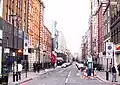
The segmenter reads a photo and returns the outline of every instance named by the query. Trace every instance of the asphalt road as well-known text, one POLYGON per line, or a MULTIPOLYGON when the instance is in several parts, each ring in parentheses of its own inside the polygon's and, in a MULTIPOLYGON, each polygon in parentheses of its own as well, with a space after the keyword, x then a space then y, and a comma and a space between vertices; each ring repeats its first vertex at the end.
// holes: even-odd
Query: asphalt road
POLYGON ((83 77, 83 73, 79 72, 77 69, 77 68, 74 64, 66 68, 61 68, 57 69, 52 72, 50 72, 44 75, 39 76, 39 77, 32 80, 28 82, 26 82, 20 85, 111 85, 113 84, 109 84, 102 81, 96 78, 90 77, 92 78, 86 79, 83 77))

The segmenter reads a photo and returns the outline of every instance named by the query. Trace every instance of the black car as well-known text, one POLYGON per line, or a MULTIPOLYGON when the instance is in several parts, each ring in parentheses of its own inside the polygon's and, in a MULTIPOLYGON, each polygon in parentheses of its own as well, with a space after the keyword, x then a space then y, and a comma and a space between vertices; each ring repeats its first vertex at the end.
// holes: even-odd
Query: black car
POLYGON ((63 61, 61 60, 57 60, 57 65, 59 66, 63 64, 63 61))

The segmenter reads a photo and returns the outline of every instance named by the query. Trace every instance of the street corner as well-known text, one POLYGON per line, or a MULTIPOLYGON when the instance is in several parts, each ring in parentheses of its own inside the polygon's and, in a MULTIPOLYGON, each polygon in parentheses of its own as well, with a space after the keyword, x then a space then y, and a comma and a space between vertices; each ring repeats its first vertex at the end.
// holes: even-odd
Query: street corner
POLYGON ((25 80, 15 84, 16 85, 25 85, 29 82, 33 80, 33 78, 29 78, 25 80))
POLYGON ((95 77, 101 82, 111 85, 120 85, 120 84, 117 83, 119 82, 116 82, 108 81, 104 79, 99 76, 95 77))
POLYGON ((100 81, 107 83, 109 83, 111 82, 104 79, 99 76, 96 76, 96 78, 100 81))

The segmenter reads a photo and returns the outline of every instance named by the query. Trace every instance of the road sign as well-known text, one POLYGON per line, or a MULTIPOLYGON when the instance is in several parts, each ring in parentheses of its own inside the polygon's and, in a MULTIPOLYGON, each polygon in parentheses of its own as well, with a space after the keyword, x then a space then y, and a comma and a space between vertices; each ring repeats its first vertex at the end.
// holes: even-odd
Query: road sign
POLYGON ((23 53, 24 55, 28 55, 29 42, 29 39, 27 34, 25 32, 24 37, 24 48, 23 53))
POLYGON ((113 47, 113 42, 106 42, 106 57, 108 58, 112 58, 113 54, 114 46, 113 47))
POLYGON ((106 53, 112 53, 114 49, 113 46, 113 42, 106 42, 106 53))
POLYGON ((8 48, 4 48, 4 53, 10 53, 10 49, 8 48))

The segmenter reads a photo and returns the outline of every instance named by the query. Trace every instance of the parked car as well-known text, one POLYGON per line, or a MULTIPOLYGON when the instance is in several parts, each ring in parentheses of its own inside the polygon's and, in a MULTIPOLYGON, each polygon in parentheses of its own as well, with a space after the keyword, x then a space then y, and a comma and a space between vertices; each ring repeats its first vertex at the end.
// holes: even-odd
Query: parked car
POLYGON ((79 71, 81 69, 82 72, 85 68, 85 65, 82 63, 77 63, 76 61, 76 65, 79 71))
POLYGON ((63 68, 67 67, 67 66, 64 62, 61 66, 61 68, 63 68))
POLYGON ((62 57, 58 57, 57 60, 57 65, 60 66, 64 63, 64 61, 62 57))
POLYGON ((63 68, 67 67, 71 65, 71 63, 63 63, 61 67, 62 68, 63 68))

